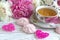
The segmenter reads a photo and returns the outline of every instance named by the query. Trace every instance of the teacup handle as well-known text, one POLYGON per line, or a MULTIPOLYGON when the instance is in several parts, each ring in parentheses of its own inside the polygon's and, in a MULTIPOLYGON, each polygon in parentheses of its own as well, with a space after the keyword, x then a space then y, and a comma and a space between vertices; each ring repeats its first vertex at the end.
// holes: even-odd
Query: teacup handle
POLYGON ((60 18, 60 9, 58 9, 58 15, 60 18))

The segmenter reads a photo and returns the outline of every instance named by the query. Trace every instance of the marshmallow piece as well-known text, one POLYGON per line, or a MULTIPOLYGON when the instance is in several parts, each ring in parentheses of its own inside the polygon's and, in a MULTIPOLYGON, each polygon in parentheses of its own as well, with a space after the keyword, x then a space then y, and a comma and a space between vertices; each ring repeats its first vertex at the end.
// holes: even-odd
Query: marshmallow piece
POLYGON ((26 18, 21 18, 15 22, 17 23, 17 24, 21 26, 23 26, 27 24, 29 24, 29 20, 26 18))
POLYGON ((27 33, 34 33, 36 30, 35 26, 32 24, 28 24, 23 27, 23 31, 27 33))
POLYGON ((59 34, 60 34, 60 27, 56 27, 55 32, 59 34))

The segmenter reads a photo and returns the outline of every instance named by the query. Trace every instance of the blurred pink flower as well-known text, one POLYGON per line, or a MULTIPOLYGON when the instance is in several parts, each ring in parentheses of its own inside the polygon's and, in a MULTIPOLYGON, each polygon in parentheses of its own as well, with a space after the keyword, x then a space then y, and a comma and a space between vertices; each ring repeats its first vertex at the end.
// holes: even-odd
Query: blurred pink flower
POLYGON ((18 19, 22 17, 24 17, 28 18, 32 15, 34 8, 32 2, 32 0, 10 0, 12 3, 11 8, 13 15, 14 18, 18 18, 18 19))

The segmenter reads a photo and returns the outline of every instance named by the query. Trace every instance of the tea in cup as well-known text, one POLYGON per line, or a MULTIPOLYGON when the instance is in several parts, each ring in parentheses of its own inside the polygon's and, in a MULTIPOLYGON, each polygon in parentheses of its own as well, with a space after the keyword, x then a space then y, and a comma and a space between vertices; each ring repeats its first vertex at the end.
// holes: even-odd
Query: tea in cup
POLYGON ((36 16, 38 19, 39 20, 45 22, 45 18, 48 18, 58 16, 58 11, 54 8, 50 6, 40 6, 36 8, 36 16))

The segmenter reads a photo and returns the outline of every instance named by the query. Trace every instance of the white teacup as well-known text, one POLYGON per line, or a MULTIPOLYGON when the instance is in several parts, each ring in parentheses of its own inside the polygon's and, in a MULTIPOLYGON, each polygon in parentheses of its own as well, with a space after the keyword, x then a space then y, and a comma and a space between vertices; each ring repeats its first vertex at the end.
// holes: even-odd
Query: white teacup
POLYGON ((58 12, 57 9, 53 8, 55 7, 47 6, 40 6, 36 8, 36 16, 38 19, 39 20, 43 22, 45 22, 45 18, 48 17, 48 18, 58 16, 58 12), (38 10, 43 9, 41 8, 46 8, 54 10, 56 13, 56 15, 54 16, 44 16, 40 14, 39 14, 38 10))

